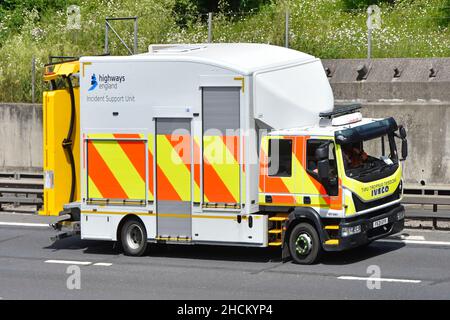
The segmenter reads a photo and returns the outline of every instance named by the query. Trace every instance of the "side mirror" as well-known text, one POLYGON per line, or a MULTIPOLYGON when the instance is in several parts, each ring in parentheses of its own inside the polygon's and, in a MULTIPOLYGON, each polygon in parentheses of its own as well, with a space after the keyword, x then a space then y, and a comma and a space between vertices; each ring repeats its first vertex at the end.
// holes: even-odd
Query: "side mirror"
POLYGON ((401 124, 398 128, 398 134, 394 133, 394 135, 402 140, 401 151, 402 159, 400 160, 406 160, 408 153, 408 149, 406 137, 407 137, 406 130, 401 124))
POLYGON ((407 134, 406 135, 406 130, 403 126, 399 126, 399 135, 402 140, 406 138, 407 134))
POLYGON ((329 171, 330 167, 329 160, 327 159, 323 159, 318 161, 318 175, 321 181, 324 182, 328 182, 329 178, 329 171))
POLYGON ((402 155, 402 160, 405 160, 407 158, 408 152, 408 146, 407 141, 406 139, 402 139, 401 151, 402 155))

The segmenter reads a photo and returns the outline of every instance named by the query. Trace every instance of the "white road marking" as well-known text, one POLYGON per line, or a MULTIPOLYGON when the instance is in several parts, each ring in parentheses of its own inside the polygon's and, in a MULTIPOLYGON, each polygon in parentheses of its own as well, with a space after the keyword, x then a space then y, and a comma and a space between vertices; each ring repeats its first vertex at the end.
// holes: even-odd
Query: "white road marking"
POLYGON ((405 235, 401 234, 403 235, 400 235, 400 238, 403 240, 420 240, 424 241, 425 239, 425 237, 423 236, 405 235))
POLYGON ((113 264, 111 263, 102 262, 94 263, 87 261, 79 261, 61 260, 46 260, 45 263, 61 264, 78 265, 85 265, 104 266, 110 266, 113 264))
POLYGON ((368 277, 364 277, 344 276, 339 276, 338 279, 345 280, 350 280, 369 281, 373 281, 388 282, 392 282, 411 283, 421 283, 421 280, 398 279, 380 278, 368 277))
POLYGON ((13 226, 17 226, 34 227, 48 227, 49 229, 50 225, 49 224, 33 223, 26 223, 8 222, 0 222, 0 225, 13 226))
POLYGON ((88 265, 92 264, 92 262, 82 261, 78 261, 60 260, 46 260, 45 263, 63 264, 78 265, 88 265))
POLYGON ((30 212, 30 213, 13 212, 11 212, 11 211, 8 213, 5 214, 16 216, 30 216, 30 214, 34 214, 30 212))
POLYGON ((427 245, 446 246, 450 246, 450 242, 438 241, 427 241, 415 240, 411 240, 391 239, 380 239, 382 240, 377 240, 377 242, 385 242, 396 243, 415 244, 427 245))

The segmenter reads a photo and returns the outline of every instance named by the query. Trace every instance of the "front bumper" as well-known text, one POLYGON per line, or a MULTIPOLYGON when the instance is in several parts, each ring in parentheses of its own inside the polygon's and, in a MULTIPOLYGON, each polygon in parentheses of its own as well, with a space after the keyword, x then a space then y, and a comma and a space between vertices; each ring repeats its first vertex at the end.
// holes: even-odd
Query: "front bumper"
POLYGON ((325 251, 341 251, 357 247, 402 231, 404 227, 404 214, 405 210, 402 205, 396 205, 398 206, 388 208, 373 212, 369 215, 364 215, 351 219, 343 219, 339 225, 339 238, 338 236, 339 243, 336 245, 328 245, 324 244, 323 246, 325 251), (341 236, 341 230, 345 227, 353 227, 359 225, 361 226, 361 232, 350 236, 344 237, 341 236), (389 219, 388 220, 387 224, 378 227, 374 227, 374 222, 385 218, 389 219), (398 218, 400 213, 401 219, 398 218))

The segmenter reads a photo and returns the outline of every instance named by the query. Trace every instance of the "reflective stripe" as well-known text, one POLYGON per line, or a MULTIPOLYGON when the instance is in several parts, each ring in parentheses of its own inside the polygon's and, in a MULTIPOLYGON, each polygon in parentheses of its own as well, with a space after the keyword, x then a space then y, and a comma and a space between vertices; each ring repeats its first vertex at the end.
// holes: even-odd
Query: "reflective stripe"
MULTIPOLYGON (((97 150, 96 146, 94 145, 93 141, 88 141, 88 175, 89 181, 93 181, 97 189, 92 189, 100 191, 94 195, 98 195, 100 193, 104 198, 108 198, 125 199, 128 197, 120 184, 117 180, 108 166, 97 150)), ((90 192, 92 191, 88 183, 88 198, 93 198, 90 192)))
POLYGON ((204 152, 203 150, 204 164, 204 193, 210 202, 221 203, 240 203, 240 182, 239 147, 239 136, 204 136, 203 139, 204 152))
MULTIPOLYGON (((198 137, 195 136, 193 146, 194 144, 194 188, 193 193, 194 191, 193 201, 196 202, 201 202, 200 179, 201 181, 201 153, 199 141, 198 137)), ((205 201, 209 201, 206 198, 205 201)))
MULTIPOLYGON (((261 152, 261 157, 263 157, 264 173, 264 189, 263 189, 265 193, 282 193, 291 194, 295 193, 295 169, 294 160, 292 166, 292 173, 291 177, 286 177, 268 176, 268 146, 270 139, 289 139, 287 137, 279 136, 271 136, 269 140, 266 136, 261 152)), ((293 138, 289 138, 292 142, 293 147, 295 146, 295 142, 293 138)))
MULTIPOLYGON (((260 192, 267 193, 301 194, 318 195, 310 197, 311 202, 309 206, 326 208, 338 210, 342 209, 342 191, 340 187, 338 196, 329 196, 323 185, 306 172, 306 145, 305 141, 310 137, 270 136, 263 139, 260 155, 261 159, 260 164, 260 192), (292 177, 268 177, 268 144, 270 139, 293 139, 292 170, 292 177)), ((303 205, 303 196, 297 196, 287 199, 285 197, 281 198, 273 196, 271 205, 282 205, 295 203, 298 205, 303 205)), ((259 203, 265 203, 264 197, 260 197, 259 203)), ((341 182, 339 178, 339 186, 341 182)))
POLYGON ((154 149, 154 136, 150 134, 151 135, 148 135, 148 185, 149 192, 148 199, 151 201, 155 200, 154 199, 154 149))
MULTIPOLYGON (((92 142, 95 147, 108 166, 129 199, 146 199, 145 180, 139 174, 132 162, 130 161, 129 157, 120 146, 118 141, 107 141, 93 140, 92 142)), ((136 142, 140 144, 138 152, 142 153, 140 166, 141 170, 145 171, 145 144, 142 142, 136 142)), ((122 141, 124 144, 129 142, 122 141)))
POLYGON ((128 199, 145 200, 146 196, 145 183, 146 168, 145 165, 145 142, 144 135, 140 134, 133 134, 119 133, 115 134, 107 133, 101 133, 99 134, 87 134, 89 139, 87 143, 88 154, 87 169, 88 198, 101 199, 101 198, 114 199, 128 199))
POLYGON ((235 203, 235 200, 225 184, 209 162, 204 158, 204 173, 203 177, 204 183, 204 202, 214 202, 235 203))
MULTIPOLYGON (((244 203, 246 202, 246 194, 247 190, 246 179, 246 168, 245 149, 245 139, 246 138, 242 137, 242 164, 241 177, 242 175, 241 185, 242 189, 241 194, 241 202, 244 203)), ((237 160, 239 163, 239 158, 237 160)))
POLYGON ((129 214, 141 216, 156 216, 156 214, 151 212, 144 212, 146 213, 139 212, 121 211, 83 211, 80 213, 85 214, 97 214, 116 215, 127 215, 129 214))
MULTIPOLYGON (((143 150, 144 145, 142 141, 119 140, 118 143, 140 176, 144 182, 146 178, 145 176, 146 172, 145 163, 145 150, 143 150)), ((131 137, 139 139, 141 137, 137 134, 135 135, 115 134, 113 136, 118 139, 123 138, 129 138, 131 137)))
POLYGON ((104 197, 103 196, 101 192, 100 192, 95 184, 91 178, 92 177, 88 177, 88 181, 89 195, 90 198, 95 198, 99 199, 104 197))
POLYGON ((190 140, 190 136, 184 134, 181 138, 182 142, 174 141, 174 136, 170 135, 157 135, 157 162, 159 167, 166 177, 169 182, 176 191, 180 199, 164 199, 167 200, 174 200, 191 201, 190 169, 190 143, 184 143, 190 140), (179 143, 186 145, 188 147, 180 146, 179 152, 175 149, 174 144, 179 143))
POLYGON ((159 165, 157 165, 157 196, 159 200, 181 200, 181 198, 170 182, 167 178, 163 171, 161 169, 159 165))

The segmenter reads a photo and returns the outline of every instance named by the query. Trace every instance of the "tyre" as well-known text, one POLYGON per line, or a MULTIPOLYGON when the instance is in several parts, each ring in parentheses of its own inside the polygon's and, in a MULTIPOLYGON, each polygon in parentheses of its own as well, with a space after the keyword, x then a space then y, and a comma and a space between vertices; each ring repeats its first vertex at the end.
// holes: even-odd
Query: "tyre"
POLYGON ((141 221, 135 218, 131 218, 126 221, 123 225, 121 231, 121 242, 123 250, 125 255, 132 256, 141 256, 146 251, 147 247, 147 235, 145 227, 141 221))
POLYGON ((294 262, 298 264, 312 264, 318 261, 322 253, 322 249, 319 236, 315 228, 311 224, 307 223, 300 223, 295 226, 290 234, 289 241, 289 248, 291 256, 294 262))

